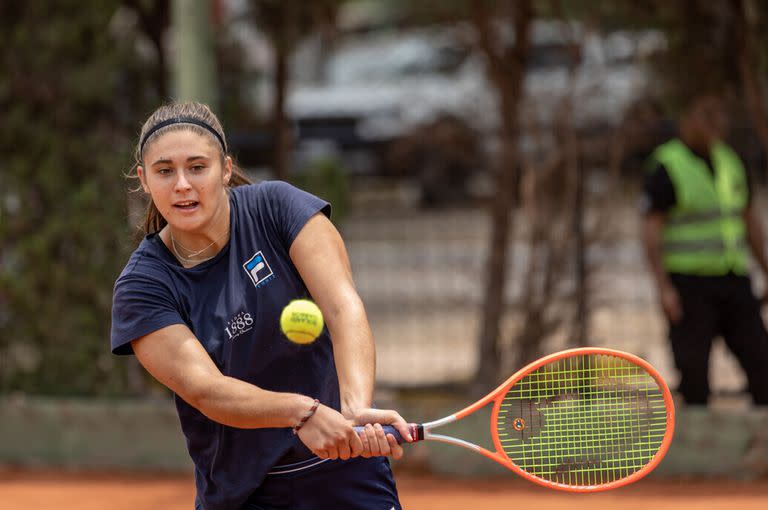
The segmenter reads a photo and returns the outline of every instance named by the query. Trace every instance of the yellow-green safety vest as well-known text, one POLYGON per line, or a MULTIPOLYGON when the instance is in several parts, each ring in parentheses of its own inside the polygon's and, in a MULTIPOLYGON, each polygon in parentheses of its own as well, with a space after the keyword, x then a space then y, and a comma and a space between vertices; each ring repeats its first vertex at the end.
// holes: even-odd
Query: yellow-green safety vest
POLYGON ((728 273, 746 274, 748 270, 748 252, 745 241, 746 231, 743 215, 748 199, 746 173, 739 158, 732 149, 722 142, 715 143, 709 152, 714 171, 714 176, 703 160, 697 156, 679 139, 674 139, 658 147, 652 155, 652 161, 664 164, 674 188, 677 204, 670 210, 663 232, 663 263, 667 272, 697 275, 724 275, 728 273))

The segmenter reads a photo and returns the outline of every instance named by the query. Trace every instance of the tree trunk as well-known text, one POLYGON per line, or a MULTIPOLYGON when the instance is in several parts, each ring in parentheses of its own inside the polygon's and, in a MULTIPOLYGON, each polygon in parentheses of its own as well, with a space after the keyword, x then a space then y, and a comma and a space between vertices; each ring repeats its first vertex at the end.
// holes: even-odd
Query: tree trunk
POLYGON ((768 155, 768 113, 766 109, 766 103, 759 77, 755 71, 757 66, 757 61, 755 53, 755 38, 753 25, 750 21, 747 7, 746 0, 731 0, 731 5, 736 25, 734 32, 738 50, 738 66, 744 92, 755 129, 758 134, 764 154, 768 155))
POLYGON ((587 289, 588 281, 587 260, 586 262, 587 240, 584 226, 585 208, 584 200, 585 186, 585 174, 583 165, 577 153, 569 157, 576 158, 573 164, 576 176, 575 183, 574 212, 573 223, 575 242, 575 278, 576 282, 575 299, 576 305, 574 329, 572 333, 572 345, 579 347, 585 346, 587 341, 588 315, 588 294, 587 289))
POLYGON ((149 5, 139 0, 124 0, 125 4, 136 12, 139 19, 139 25, 141 29, 151 41, 157 54, 157 71, 153 73, 158 94, 162 101, 168 100, 170 96, 168 82, 168 63, 163 42, 166 31, 170 25, 170 0, 158 0, 149 5))
POLYGON ((291 134, 285 112, 285 106, 288 82, 289 34, 289 24, 287 8, 280 8, 278 15, 278 25, 275 36, 275 66, 274 81, 275 99, 273 115, 274 115, 273 125, 275 141, 274 148, 274 169, 275 177, 280 180, 288 180, 288 163, 291 134))
POLYGON ((479 364, 476 380, 480 387, 489 388, 498 382, 501 363, 501 355, 499 346, 500 326, 505 306, 504 294, 507 277, 507 266, 506 262, 511 219, 510 212, 515 196, 514 186, 517 170, 515 163, 514 140, 509 140, 504 137, 502 163, 497 170, 497 189, 490 210, 491 231, 484 297, 483 316, 481 324, 481 334, 479 346, 479 364), (506 166, 511 163, 511 167, 506 166))
POLYGON ((496 39, 491 22, 492 18, 488 3, 482 0, 474 0, 473 5, 473 17, 482 47, 487 57, 490 76, 498 95, 501 108, 501 156, 496 173, 497 185, 490 212, 491 230, 479 347, 479 364, 475 379, 477 386, 486 389, 498 383, 500 376, 500 351, 499 346, 500 326, 505 306, 504 294, 507 278, 507 253, 512 225, 511 213, 517 194, 518 173, 519 165, 517 160, 518 108, 522 93, 524 73, 529 44, 528 39, 530 24, 533 14, 530 0, 513 1, 511 6, 514 13, 515 43, 511 49, 503 48, 496 39))

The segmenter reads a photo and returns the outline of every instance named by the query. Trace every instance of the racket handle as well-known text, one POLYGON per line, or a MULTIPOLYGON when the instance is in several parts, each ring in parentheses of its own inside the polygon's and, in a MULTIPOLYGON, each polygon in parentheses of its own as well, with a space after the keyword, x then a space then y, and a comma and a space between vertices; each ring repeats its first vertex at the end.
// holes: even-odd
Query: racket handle
MULTIPOLYGON (((410 434, 414 442, 419 441, 424 439, 423 425, 412 423, 408 425, 410 434)), ((385 434, 392 434, 398 443, 399 445, 407 442, 401 435, 399 431, 394 426, 388 425, 382 425, 385 434)), ((355 432, 361 432, 366 428, 363 426, 356 426, 354 428, 355 432)))

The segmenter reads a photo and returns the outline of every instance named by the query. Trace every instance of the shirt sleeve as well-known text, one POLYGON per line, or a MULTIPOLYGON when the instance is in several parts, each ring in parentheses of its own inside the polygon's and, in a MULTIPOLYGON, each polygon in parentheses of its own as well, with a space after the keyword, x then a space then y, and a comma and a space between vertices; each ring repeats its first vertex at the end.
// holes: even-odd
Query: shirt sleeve
POLYGON ((642 203, 641 207, 643 214, 660 213, 666 213, 675 206, 676 202, 675 190, 667 170, 662 164, 658 164, 651 172, 647 174, 644 182, 642 203))
POLYGON ((179 312, 169 288, 165 284, 148 277, 131 275, 126 277, 122 277, 116 282, 113 295, 111 338, 111 346, 113 354, 120 355, 128 355, 133 354, 131 341, 173 324, 186 324, 179 312))
POLYGON ((280 181, 269 181, 263 184, 263 191, 266 197, 266 201, 275 229, 278 234, 283 245, 288 249, 304 226, 311 217, 320 212, 330 218, 331 214, 331 205, 327 202, 286 182, 280 181))

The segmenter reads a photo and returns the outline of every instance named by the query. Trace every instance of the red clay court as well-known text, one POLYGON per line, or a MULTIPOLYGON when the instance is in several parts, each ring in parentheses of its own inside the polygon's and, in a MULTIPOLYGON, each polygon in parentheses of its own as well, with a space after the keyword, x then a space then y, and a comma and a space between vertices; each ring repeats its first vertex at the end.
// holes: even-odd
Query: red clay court
MULTIPOLYGON (((768 479, 751 482, 715 480, 684 480, 670 481, 642 480, 630 486, 603 493, 583 495, 562 493, 542 488, 513 477, 488 481, 427 478, 411 474, 399 473, 396 478, 405 510, 494 510, 498 509, 561 510, 683 510, 687 509, 704 510, 765 510, 768 506, 768 479)), ((170 475, 36 472, 35 471, 0 471, 0 510, 192 510, 194 489, 190 476, 170 475)))

